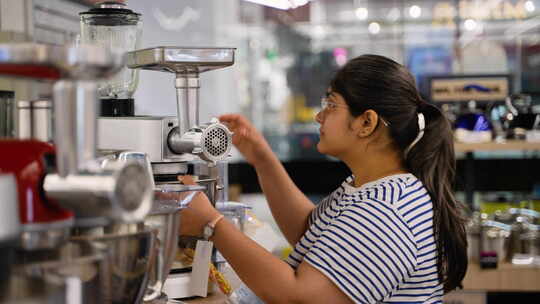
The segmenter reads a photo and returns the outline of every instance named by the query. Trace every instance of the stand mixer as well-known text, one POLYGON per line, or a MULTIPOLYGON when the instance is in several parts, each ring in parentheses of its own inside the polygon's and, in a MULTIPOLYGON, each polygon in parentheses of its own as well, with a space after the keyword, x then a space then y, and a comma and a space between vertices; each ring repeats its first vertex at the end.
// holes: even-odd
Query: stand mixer
MULTIPOLYGON (((28 215, 32 212, 40 212, 39 204, 57 204, 56 209, 63 209, 64 221, 75 220, 61 227, 78 226, 95 226, 106 225, 112 220, 127 222, 142 221, 151 208, 153 189, 147 171, 137 163, 111 163, 108 168, 102 168, 96 164, 97 124, 96 79, 103 78, 115 73, 122 65, 121 56, 101 48, 88 46, 80 47, 60 47, 31 44, 13 44, 0 47, 0 73, 6 75, 30 77, 40 79, 47 78, 54 81, 53 91, 55 123, 55 147, 36 141, 2 141, 3 151, 14 151, 2 166, 2 171, 14 173, 17 177, 22 210, 23 231, 31 231, 37 224, 32 222, 32 228, 24 228, 30 219, 40 218, 40 214, 28 215), (28 170, 20 172, 28 166, 39 169, 28 175, 28 170), (13 159, 29 165, 14 165, 13 159), (73 211, 75 217, 71 216, 67 210, 73 211), (27 183, 33 189, 24 188, 27 183), (27 153, 28 157, 17 157, 27 153), (30 200, 27 193, 33 193, 30 200)), ((52 208, 43 208, 48 213, 52 208)))
POLYGON ((9 44, 0 46, 0 74, 10 76, 47 80, 53 82, 53 96, 55 120, 55 145, 32 140, 0 140, 0 174, 12 174, 15 178, 19 201, 19 210, 22 233, 20 253, 20 269, 26 269, 47 283, 53 273, 60 276, 63 283, 68 284, 71 277, 78 278, 77 288, 82 290, 74 300, 78 303, 120 303, 140 301, 147 282, 147 272, 154 248, 154 231, 146 229, 144 233, 117 235, 107 244, 113 236, 106 236, 97 240, 87 240, 84 245, 76 245, 70 240, 78 230, 91 230, 117 223, 141 225, 152 208, 154 186, 148 170, 138 162, 112 161, 103 167, 96 157, 97 133, 97 80, 110 76, 123 66, 122 56, 100 47, 82 45, 77 47, 33 44, 9 44), (74 271, 80 267, 94 270, 84 277, 74 271), (100 287, 99 293, 85 296, 84 290, 92 290, 100 287), (132 273, 136 268, 138 275, 133 279, 123 274, 132 273), (118 256, 124 260, 120 265, 112 263, 118 256), (59 268, 65 270, 61 275, 59 268), (42 263, 41 258, 48 260, 42 263))

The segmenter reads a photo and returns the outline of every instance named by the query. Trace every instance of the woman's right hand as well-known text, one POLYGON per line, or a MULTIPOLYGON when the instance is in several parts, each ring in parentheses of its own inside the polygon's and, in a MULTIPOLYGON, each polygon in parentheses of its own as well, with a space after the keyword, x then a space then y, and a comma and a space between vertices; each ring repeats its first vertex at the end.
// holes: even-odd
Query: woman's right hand
POLYGON ((247 162, 254 166, 262 163, 272 155, 272 152, 267 142, 262 135, 244 116, 237 114, 227 114, 219 116, 219 120, 226 125, 234 133, 233 138, 233 143, 245 158, 247 162))

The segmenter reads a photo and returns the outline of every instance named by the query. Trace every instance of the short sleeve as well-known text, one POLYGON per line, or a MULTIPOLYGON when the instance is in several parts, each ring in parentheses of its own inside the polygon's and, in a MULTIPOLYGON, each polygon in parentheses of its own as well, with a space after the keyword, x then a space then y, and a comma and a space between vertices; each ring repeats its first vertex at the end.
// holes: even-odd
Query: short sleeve
POLYGON ((309 227, 311 225, 319 219, 321 215, 329 206, 331 202, 332 194, 331 194, 321 200, 317 205, 312 211, 308 219, 308 223, 309 227))
POLYGON ((352 178, 348 177, 342 184, 342 185, 320 201, 317 205, 312 211, 308 219, 308 225, 311 225, 321 218, 321 215, 331 207, 333 201, 340 198, 344 192, 344 188, 343 184, 350 182, 352 178))
POLYGON ((399 284, 408 276, 415 266, 415 255, 416 249, 406 240, 407 236, 398 214, 396 214, 392 208, 374 203, 359 202, 346 206, 331 224, 327 226, 305 256, 304 260, 321 272, 333 282, 356 303, 374 303, 379 302, 390 296, 399 284))

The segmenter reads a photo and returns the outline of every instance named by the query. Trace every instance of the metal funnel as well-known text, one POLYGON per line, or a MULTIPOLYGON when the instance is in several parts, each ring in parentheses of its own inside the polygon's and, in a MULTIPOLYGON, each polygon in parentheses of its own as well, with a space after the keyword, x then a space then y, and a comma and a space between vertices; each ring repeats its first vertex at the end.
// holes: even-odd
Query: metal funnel
POLYGON ((236 48, 209 48, 175 47, 166 47, 162 46, 158 47, 138 50, 127 53, 126 61, 129 68, 150 70, 174 73, 176 74, 175 86, 177 95, 177 114, 179 122, 179 134, 182 135, 193 126, 199 126, 199 74, 204 72, 227 67, 234 64, 234 56, 236 48))

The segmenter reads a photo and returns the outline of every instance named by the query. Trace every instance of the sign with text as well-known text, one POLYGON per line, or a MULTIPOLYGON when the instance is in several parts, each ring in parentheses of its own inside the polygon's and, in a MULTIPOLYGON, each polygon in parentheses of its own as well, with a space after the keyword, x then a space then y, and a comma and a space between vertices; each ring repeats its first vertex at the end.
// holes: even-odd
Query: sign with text
POLYGON ((471 19, 479 21, 484 20, 520 20, 533 16, 534 12, 534 4, 532 1, 518 0, 486 0, 482 1, 472 0, 461 0, 457 1, 440 1, 435 4, 432 11, 433 21, 433 25, 440 25, 455 28, 456 24, 456 19, 471 19))
POLYGON ((500 76, 478 76, 450 77, 446 78, 442 77, 432 78, 430 84, 430 98, 432 102, 451 102, 462 101, 466 102, 471 100, 478 101, 500 101, 505 99, 510 93, 510 85, 508 76, 502 75, 500 76))

